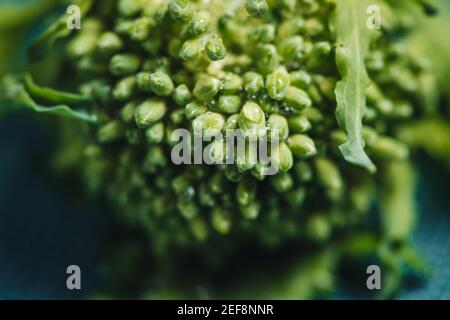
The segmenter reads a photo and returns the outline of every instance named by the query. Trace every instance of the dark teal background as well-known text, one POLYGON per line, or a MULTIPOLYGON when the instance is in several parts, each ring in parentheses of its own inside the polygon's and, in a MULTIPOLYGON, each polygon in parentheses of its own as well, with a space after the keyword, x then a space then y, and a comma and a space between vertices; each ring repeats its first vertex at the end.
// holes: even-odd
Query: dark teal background
MULTIPOLYGON (((51 149, 52 133, 47 130, 44 122, 39 122, 30 114, 18 114, 0 118, 0 299, 68 299, 81 298, 94 292, 100 281, 96 275, 96 265, 99 259, 103 241, 108 233, 110 222, 110 212, 98 204, 86 202, 61 190, 59 185, 52 180, 47 172, 47 156, 51 149), (72 264, 78 264, 82 270, 82 291, 70 291, 66 289, 66 267, 72 264)), ((417 194, 419 221, 414 237, 414 241, 433 271, 431 276, 422 286, 403 292, 399 297, 403 299, 450 299, 450 174, 444 171, 427 159, 419 161, 420 171, 420 182, 417 194)), ((336 298, 358 298, 356 294, 342 292, 336 298)))

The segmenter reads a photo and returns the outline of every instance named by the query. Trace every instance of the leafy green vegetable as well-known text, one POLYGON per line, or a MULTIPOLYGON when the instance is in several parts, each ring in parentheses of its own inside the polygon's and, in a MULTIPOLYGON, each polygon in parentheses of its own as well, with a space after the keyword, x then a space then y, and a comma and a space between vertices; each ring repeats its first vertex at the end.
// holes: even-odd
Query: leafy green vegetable
POLYGON ((365 65, 365 59, 368 53, 371 36, 371 32, 366 25, 366 9, 369 5, 369 1, 363 0, 342 0, 337 2, 336 11, 336 29, 337 41, 336 58, 337 66, 342 77, 342 79, 337 83, 335 92, 337 103, 336 115, 339 125, 347 132, 347 141, 339 147, 343 155, 346 160, 352 163, 366 168, 371 172, 375 172, 376 168, 365 152, 362 134, 362 120, 366 111, 366 90, 369 80, 365 65))
POLYGON ((9 76, 5 77, 0 85, 0 102, 4 105, 11 107, 26 107, 40 113, 49 113, 90 122, 96 122, 97 118, 94 114, 88 112, 82 109, 91 106, 93 103, 90 98, 81 95, 58 91, 50 88, 41 87, 34 83, 30 75, 22 76, 9 76), (73 108, 79 108, 79 111, 73 108))
MULTIPOLYGON (((259 251, 280 254, 280 259, 273 259, 279 271, 279 261, 288 255, 292 271, 284 285, 278 272, 268 271, 282 287, 279 296, 291 298, 308 297, 333 289, 336 268, 342 257, 375 257, 390 268, 386 283, 387 293, 392 294, 402 282, 405 261, 419 270, 420 261, 408 247, 408 240, 414 220, 412 197, 414 182, 408 170, 410 149, 416 137, 398 140, 399 126, 410 125, 427 115, 425 104, 433 106, 437 99, 432 89, 434 77, 421 54, 413 54, 406 49, 404 37, 414 29, 414 17, 424 15, 419 0, 302 0, 258 1, 118 0, 100 1, 80 1, 83 15, 83 28, 73 33, 65 27, 65 17, 61 18, 41 36, 31 50, 33 57, 43 57, 57 40, 67 37, 63 47, 44 59, 59 69, 58 79, 62 79, 61 87, 77 88, 82 95, 58 91, 36 85, 30 76, 6 77, 3 93, 8 100, 40 112, 54 113, 81 120, 102 123, 80 132, 81 123, 68 120, 61 123, 60 167, 79 169, 88 193, 105 196, 126 222, 141 227, 150 240, 151 250, 138 249, 136 257, 147 251, 158 266, 175 271, 188 255, 199 264, 190 268, 189 280, 220 278, 216 274, 229 271, 230 262, 239 261, 244 239, 249 256, 259 251), (211 163, 193 166, 173 164, 171 151, 176 143, 172 133, 182 128, 214 141, 204 150, 211 163), (228 154, 224 141, 214 138, 221 133, 236 133, 239 128, 249 139, 281 139, 278 147, 269 150, 273 166, 281 170, 272 176, 265 176, 269 165, 255 160, 256 150, 247 146, 242 154, 228 154), (367 26, 368 5, 381 5, 383 32, 370 31, 367 26), (375 199, 379 199, 383 211, 381 228, 368 222, 367 215, 375 199), (368 155, 376 161, 380 174, 370 175, 376 169, 368 155), (324 253, 309 257, 308 249, 324 253), (226 159, 234 164, 216 165, 226 159), (301 266, 294 263, 298 258, 304 258, 301 266), (95 113, 87 112, 94 104, 95 113), (336 43, 336 60, 332 55, 336 43)), ((126 267, 117 278, 127 282, 135 273, 126 267)), ((255 259, 251 264, 241 263, 239 269, 255 270, 255 259)), ((120 261, 134 250, 128 247, 120 255, 120 261)), ((278 296, 266 282, 262 281, 271 296, 278 296)), ((220 288, 220 282, 211 283, 211 293, 220 288)), ((435 148, 445 151, 447 143, 435 148)))

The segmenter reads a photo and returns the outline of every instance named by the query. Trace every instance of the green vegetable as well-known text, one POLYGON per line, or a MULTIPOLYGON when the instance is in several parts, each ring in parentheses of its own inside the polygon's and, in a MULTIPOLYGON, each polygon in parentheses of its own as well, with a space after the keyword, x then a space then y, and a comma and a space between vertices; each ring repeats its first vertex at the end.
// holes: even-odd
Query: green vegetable
POLYGON ((343 0, 337 2, 336 11, 336 29, 337 39, 336 60, 338 68, 342 78, 336 85, 336 95, 337 105, 336 114, 339 124, 347 133, 347 141, 339 147, 343 155, 346 160, 357 165, 364 167, 371 172, 375 172, 375 166, 365 153, 364 148, 364 143, 362 135, 362 120, 366 111, 366 88, 368 84, 368 77, 365 65, 365 60, 367 56, 369 49, 370 40, 372 36, 370 29, 366 25, 366 9, 369 5, 368 1, 362 0, 343 0))
POLYGON ((266 0, 247 0, 246 3, 246 9, 249 14, 254 17, 260 17, 269 12, 269 6, 266 0))
POLYGON ((224 58, 226 54, 226 49, 223 43, 223 40, 219 38, 210 38, 206 44, 205 48, 209 58, 214 61, 220 60, 224 58))
POLYGON ((202 101, 208 101, 214 98, 219 91, 220 89, 220 82, 217 78, 209 76, 208 77, 204 77, 197 81, 195 85, 193 93, 196 98, 202 101))
POLYGON ((163 118, 167 111, 167 107, 164 101, 155 99, 148 99, 141 104, 136 108, 135 115, 135 120, 138 127, 144 128, 159 121, 163 118))
MULTIPOLYGON (((124 249, 113 253, 122 266, 113 263, 108 277, 130 284, 136 275, 147 277, 138 288, 132 288, 140 297, 148 280, 156 296, 164 296, 163 288, 174 289, 175 295, 192 297, 193 288, 206 281, 212 297, 223 295, 235 297, 244 292, 247 278, 264 284, 271 297, 310 297, 332 291, 340 262, 347 258, 358 259, 368 257, 377 260, 386 272, 386 294, 391 294, 401 286, 406 266, 422 273, 424 269, 408 241, 415 215, 411 196, 414 185, 409 169, 411 154, 420 148, 448 163, 448 110, 438 104, 438 87, 426 57, 420 51, 408 50, 403 37, 416 27, 409 22, 422 17, 423 5, 418 1, 376 1, 383 9, 382 32, 370 31, 366 25, 368 0, 191 1, 185 0, 112 0, 85 2, 83 9, 83 28, 74 33, 62 29, 63 17, 41 37, 33 50, 35 56, 42 56, 58 38, 63 51, 56 50, 47 60, 58 70, 57 76, 44 82, 74 93, 39 87, 27 76, 5 77, 1 89, 2 96, 40 112, 54 113, 86 122, 64 121, 55 130, 62 136, 57 154, 62 167, 79 173, 88 194, 105 197, 121 218, 119 223, 133 225, 132 237, 118 237, 124 249), (240 261, 229 287, 239 288, 228 293, 217 278, 218 274, 227 276, 227 265, 240 261), (380 202, 382 227, 378 228, 367 216, 376 198, 380 202), (208 139, 200 146, 192 135, 182 150, 179 128, 208 139), (179 279, 178 267, 188 260, 192 267, 179 279), (190 166, 174 159, 175 154, 195 162, 190 166), (267 143, 266 150, 255 149, 254 141, 267 143), (229 135, 233 142, 223 140, 219 135, 229 135), (267 251, 276 259, 266 259, 267 251), (269 287, 271 275, 275 284, 269 287)), ((37 68, 36 75, 47 74, 37 68)))

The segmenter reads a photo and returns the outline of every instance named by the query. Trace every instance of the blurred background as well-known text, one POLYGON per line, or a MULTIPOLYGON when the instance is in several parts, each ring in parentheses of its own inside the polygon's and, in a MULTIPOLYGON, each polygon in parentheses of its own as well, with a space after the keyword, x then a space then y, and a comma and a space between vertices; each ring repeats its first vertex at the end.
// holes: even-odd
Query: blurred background
MULTIPOLYGON (((82 199, 76 184, 61 184, 48 170, 48 156, 54 147, 55 139, 46 125, 46 121, 25 112, 0 117, 0 299, 76 299, 90 297, 100 288, 108 287, 99 277, 98 266, 104 255, 104 246, 115 229, 107 206, 82 199), (66 287, 66 267, 73 264, 80 265, 82 272, 82 290, 69 291, 66 287)), ((414 242, 433 272, 428 280, 400 293, 399 299, 450 299, 450 202, 449 175, 424 156, 417 159, 420 170, 420 181, 417 196, 419 219, 413 238, 414 242)), ((7 71, 19 70, 25 58, 25 47, 42 28, 42 22, 33 18, 47 12, 53 0, 0 0, 0 75, 7 71), (30 7, 19 15, 12 16, 5 6, 12 3, 30 7)), ((357 287, 352 290, 344 287, 332 298, 343 299, 362 299, 357 287)))

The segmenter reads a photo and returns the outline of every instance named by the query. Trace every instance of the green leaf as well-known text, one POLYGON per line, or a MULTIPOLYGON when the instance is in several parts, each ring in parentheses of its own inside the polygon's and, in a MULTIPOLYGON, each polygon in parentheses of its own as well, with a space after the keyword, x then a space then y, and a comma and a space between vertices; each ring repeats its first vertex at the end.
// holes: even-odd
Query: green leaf
MULTIPOLYGON (((28 54, 31 60, 34 61, 42 59, 49 51, 58 40, 65 38, 71 35, 73 31, 67 27, 67 16, 65 12, 61 17, 46 29, 35 41, 28 50, 28 54)), ((91 8, 94 2, 93 0, 80 0, 73 3, 80 7, 81 16, 83 17, 91 8)))
POLYGON ((76 119, 88 122, 97 122, 97 115, 87 112, 85 108, 93 105, 93 101, 88 97, 71 93, 63 92, 48 88, 39 86, 34 83, 30 75, 20 76, 13 76, 9 75, 4 78, 0 84, 0 114, 6 111, 21 108, 29 108, 37 112, 55 114, 70 118, 76 119))
POLYGON ((41 0, 37 1, 27 1, 24 3, 16 3, 12 1, 8 1, 0 4, 0 30, 8 30, 26 25, 32 22, 37 18, 50 9, 59 0, 41 0))
POLYGON ((349 162, 366 168, 372 173, 376 171, 376 167, 364 151, 364 143, 362 135, 362 121, 366 108, 366 88, 369 82, 369 79, 365 65, 365 59, 368 53, 372 32, 367 28, 366 23, 367 16, 366 11, 370 3, 366 0, 339 0, 336 7, 335 28, 337 38, 336 61, 338 69, 342 78, 336 85, 335 93, 337 102, 336 114, 338 123, 347 132, 347 141, 339 147, 345 159, 349 162))

